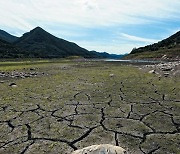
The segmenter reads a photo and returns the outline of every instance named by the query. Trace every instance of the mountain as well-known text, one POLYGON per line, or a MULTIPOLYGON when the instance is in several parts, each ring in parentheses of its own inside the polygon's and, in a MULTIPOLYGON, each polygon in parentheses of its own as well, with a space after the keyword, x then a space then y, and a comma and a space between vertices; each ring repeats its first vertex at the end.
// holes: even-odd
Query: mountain
POLYGON ((7 38, 9 38, 9 40, 1 39, 0 37, 0 58, 61 58, 74 56, 78 56, 86 58, 108 58, 117 59, 122 58, 123 55, 110 54, 105 52, 101 53, 94 51, 89 51, 83 48, 72 42, 67 41, 60 38, 58 38, 47 32, 41 28, 40 27, 36 27, 36 28, 27 33, 23 34, 23 36, 19 38, 13 36, 4 31, 2 33, 6 34, 7 38), (10 39, 11 37, 11 41, 9 41, 10 39))
POLYGON ((166 39, 165 39, 161 41, 160 42, 145 46, 146 47, 141 47, 136 49, 134 48, 129 55, 125 56, 125 59, 153 59, 151 58, 158 59, 164 58, 167 59, 180 59, 180 31, 178 31, 178 32, 171 36, 166 39))
POLYGON ((28 54, 14 45, 8 42, 1 39, 0 40, 0 58, 19 58, 24 57, 24 55, 28 54))
POLYGON ((91 51, 92 52, 99 56, 99 57, 111 59, 120 59, 127 55, 128 54, 119 54, 121 55, 114 54, 110 54, 106 52, 103 52, 91 51))
POLYGON ((3 30, 0 30, 0 39, 11 43, 17 40, 19 38, 17 37, 12 35, 3 30))
POLYGON ((40 27, 36 27, 36 28, 25 34, 13 43, 15 45, 22 49, 22 50, 27 51, 31 54, 30 57, 50 58, 61 58, 71 56, 81 56, 87 58, 98 58, 100 55, 96 53, 91 52, 81 47, 74 43, 58 38, 47 32, 41 28, 40 27))

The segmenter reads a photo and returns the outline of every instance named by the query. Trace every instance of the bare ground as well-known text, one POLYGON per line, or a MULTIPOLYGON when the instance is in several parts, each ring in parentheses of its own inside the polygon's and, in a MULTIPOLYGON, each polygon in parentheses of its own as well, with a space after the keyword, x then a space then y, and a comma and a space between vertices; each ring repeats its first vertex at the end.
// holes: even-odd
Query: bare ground
POLYGON ((46 75, 34 77, 9 79, 1 78, 0 89, 0 153, 5 154, 39 154, 43 153, 62 154, 69 154, 74 150, 95 144, 111 144, 123 147, 133 154, 178 154, 180 150, 180 78, 175 76, 169 78, 163 77, 159 78, 157 74, 150 74, 131 66, 122 65, 118 63, 98 62, 61 62, 42 66, 37 69, 41 72, 45 72, 46 75), (8 86, 13 82, 17 87, 8 86))

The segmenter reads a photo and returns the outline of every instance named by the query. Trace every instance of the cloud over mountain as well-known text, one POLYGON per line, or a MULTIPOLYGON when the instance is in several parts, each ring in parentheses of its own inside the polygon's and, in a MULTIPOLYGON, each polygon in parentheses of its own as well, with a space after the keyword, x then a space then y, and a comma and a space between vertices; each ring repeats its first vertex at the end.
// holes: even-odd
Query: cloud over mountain
MULTIPOLYGON (((96 33, 98 29, 104 30, 104 34, 109 30, 113 31, 112 35, 110 37, 109 35, 105 36, 106 43, 110 42, 109 47, 111 46, 112 51, 118 51, 110 44, 113 44, 112 40, 119 36, 114 33, 114 31, 119 31, 123 33, 143 38, 159 40, 166 36, 161 36, 161 38, 157 38, 156 36, 144 36, 148 33, 146 29, 147 25, 150 27, 149 32, 151 35, 154 30, 160 34, 172 34, 172 32, 169 32, 169 27, 171 30, 178 29, 177 25, 179 25, 180 14, 179 12, 180 4, 180 0, 153 0, 149 1, 145 0, 112 0, 114 1, 106 0, 75 0, 71 1, 59 0, 8 0, 0 2, 0 9, 1 19, 0 21, 1 29, 4 29, 10 33, 15 31, 14 35, 20 35, 36 26, 40 26, 46 29, 54 34, 58 34, 58 37, 63 37, 69 40, 81 43, 82 40, 87 42, 86 44, 87 48, 90 44, 97 44, 96 46, 98 49, 102 43, 98 44, 96 38, 96 33), (137 30, 131 31, 131 33, 125 31, 127 30, 125 29, 133 27, 137 30), (136 34, 139 29, 145 33, 138 35, 136 34), (77 30, 79 36, 75 37, 73 35, 77 30)), ((119 50, 130 50, 128 42, 126 42, 127 46, 122 47, 121 45, 119 46, 119 50)), ((117 46, 122 43, 122 41, 115 45, 117 46)), ((141 46, 143 44, 137 44, 141 46)))

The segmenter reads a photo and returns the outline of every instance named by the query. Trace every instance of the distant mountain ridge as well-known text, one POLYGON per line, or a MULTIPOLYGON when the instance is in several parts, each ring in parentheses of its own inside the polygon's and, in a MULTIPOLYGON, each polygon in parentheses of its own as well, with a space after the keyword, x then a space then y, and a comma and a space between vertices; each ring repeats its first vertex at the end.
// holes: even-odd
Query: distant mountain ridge
POLYGON ((19 38, 17 37, 12 35, 3 30, 0 30, 0 39, 3 40, 4 40, 11 43, 17 40, 19 38))
POLYGON ((25 33, 22 37, 14 39, 12 40, 10 45, 6 39, 3 40, 10 46, 11 46, 11 49, 15 48, 17 52, 17 55, 15 56, 13 51, 9 49, 8 47, 6 51, 10 50, 8 51, 10 52, 5 52, 7 54, 3 55, 4 52, 2 50, 5 50, 5 46, 1 47, 0 45, 0 58, 9 57, 13 56, 18 57, 33 58, 62 58, 70 56, 78 56, 86 58, 107 58, 114 57, 118 58, 123 56, 119 55, 105 53, 101 53, 94 51, 88 51, 88 50, 81 47, 76 44, 54 36, 46 31, 40 27, 35 28, 29 32, 25 33))
POLYGON ((92 51, 90 52, 93 52, 98 55, 99 55, 99 57, 113 59, 121 59, 122 58, 126 55, 128 54, 118 54, 120 55, 114 54, 110 54, 106 52, 102 52, 92 51))
POLYGON ((178 32, 169 37, 168 38, 153 44, 145 46, 146 47, 141 47, 136 49, 136 48, 133 49, 129 55, 124 58, 127 59, 144 59, 159 58, 166 57, 168 59, 180 59, 180 31, 178 31, 178 32))

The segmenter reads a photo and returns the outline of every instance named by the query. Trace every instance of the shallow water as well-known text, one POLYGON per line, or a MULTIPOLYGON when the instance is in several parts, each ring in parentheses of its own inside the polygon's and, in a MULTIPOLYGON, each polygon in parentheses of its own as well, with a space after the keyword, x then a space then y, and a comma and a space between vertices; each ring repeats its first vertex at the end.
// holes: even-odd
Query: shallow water
POLYGON ((105 59, 102 61, 106 61, 109 62, 107 61, 112 62, 124 62, 137 63, 159 63, 162 61, 157 61, 143 60, 129 60, 115 59, 105 59))

